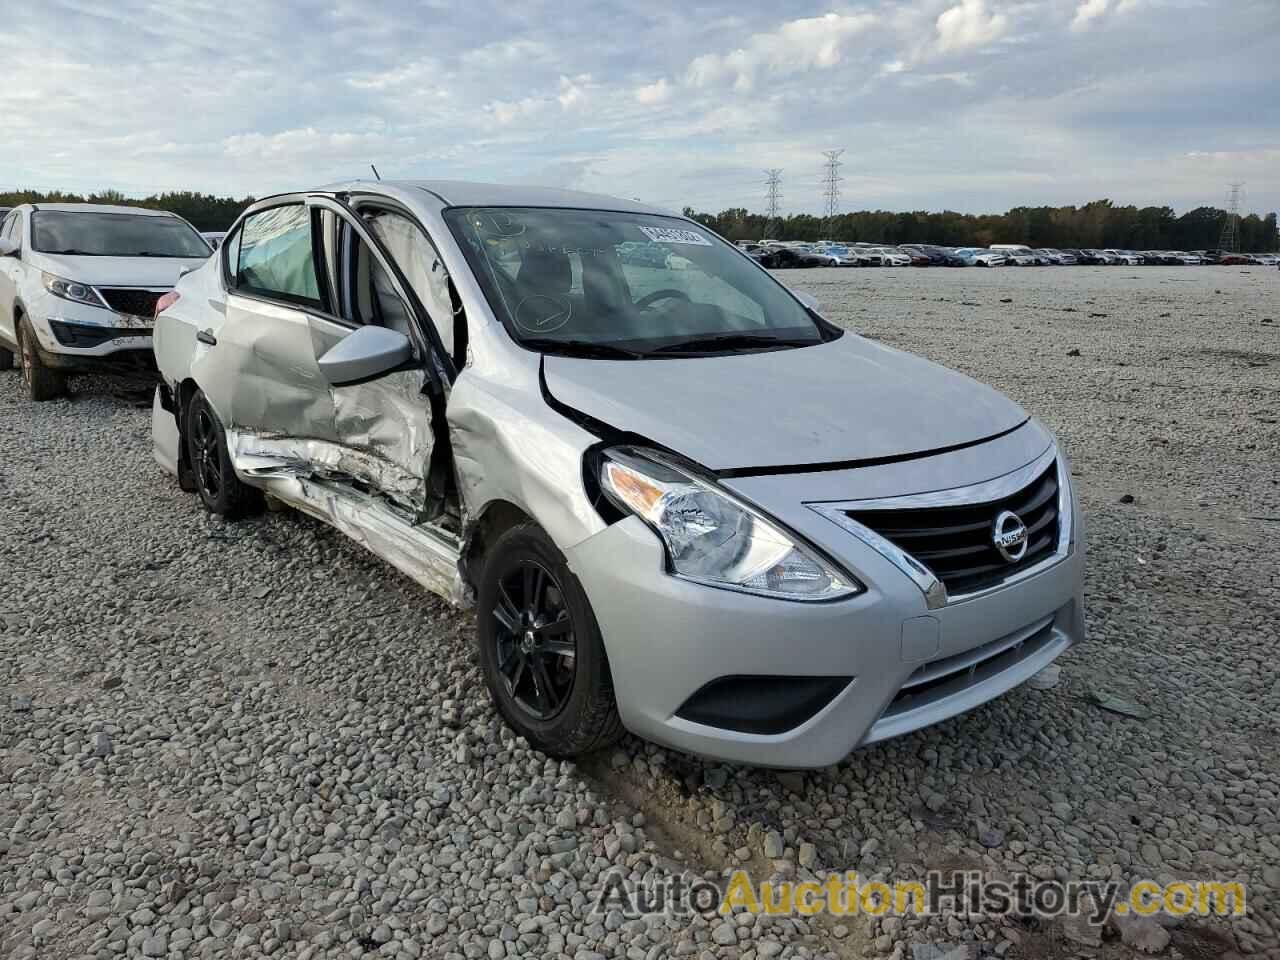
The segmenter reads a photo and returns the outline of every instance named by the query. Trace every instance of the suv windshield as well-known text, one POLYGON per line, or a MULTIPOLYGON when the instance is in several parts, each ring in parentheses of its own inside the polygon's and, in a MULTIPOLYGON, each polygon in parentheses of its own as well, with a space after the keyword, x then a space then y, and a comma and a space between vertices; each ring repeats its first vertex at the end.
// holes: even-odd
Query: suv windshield
POLYGON ((511 208, 454 208, 444 214, 494 310, 514 338, 526 347, 548 352, 603 357, 627 357, 734 352, 814 345, 840 334, 820 322, 781 285, 732 246, 687 221, 654 215, 577 209, 511 208))
POLYGON ((137 256, 195 258, 210 256, 210 248, 189 224, 174 217, 127 214, 40 210, 32 214, 32 246, 35 251, 52 254, 128 257, 137 256))

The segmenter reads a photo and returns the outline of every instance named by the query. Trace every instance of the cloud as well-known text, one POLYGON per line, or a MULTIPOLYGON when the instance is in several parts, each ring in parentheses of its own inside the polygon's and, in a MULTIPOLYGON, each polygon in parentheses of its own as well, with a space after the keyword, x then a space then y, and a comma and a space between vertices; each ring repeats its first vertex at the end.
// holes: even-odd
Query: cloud
POLYGON ((942 52, 951 52, 985 46, 1003 37, 1009 31, 1010 19, 1005 13, 989 13, 984 0, 962 0, 958 4, 946 10, 938 16, 936 23, 938 47, 942 52))
POLYGON ((653 83, 638 88, 635 93, 635 99, 642 104, 649 105, 660 104, 669 100, 673 92, 673 88, 665 78, 660 78, 653 83))
POLYGON ((484 110, 491 115, 499 124, 508 125, 520 119, 535 116, 545 110, 549 101, 538 98, 524 98, 518 101, 493 101, 485 105, 484 110))
POLYGON ((1214 0, 830 0, 797 9, 727 0, 699 0, 696 16, 677 0, 585 7, 568 18, 553 1, 438 3, 424 15, 420 0, 321 0, 290 4, 243 0, 114 0, 107 9, 88 0, 11 4, 0 37, 0 63, 23 82, 0 85, 0 187, 148 192, 173 188, 257 196, 365 175, 372 160, 384 176, 539 181, 649 199, 670 209, 760 206, 763 167, 782 167, 785 210, 821 210, 821 150, 845 146, 844 207, 983 210, 1038 203, 1080 203, 1107 195, 1118 202, 1169 203, 1180 209, 1221 202, 1228 181, 1246 180, 1251 209, 1280 209, 1280 100, 1256 95, 1280 82, 1271 39, 1280 34, 1278 0, 1231 0, 1231 17, 1206 17, 1214 0), (1084 6, 1086 27, 1072 27, 1084 6))
POLYGON ((592 83, 592 78, 590 74, 581 74, 572 78, 562 75, 559 79, 559 92, 556 98, 562 108, 566 110, 581 105, 587 100, 592 83))
POLYGON ((1105 13, 1110 0, 1081 0, 1080 4, 1071 23, 1071 29, 1077 32, 1087 29, 1091 23, 1105 13))
POLYGON ((527 39, 512 39, 488 44, 463 52, 459 58, 462 65, 468 69, 483 70, 499 69, 515 65, 526 67, 535 64, 542 64, 555 61, 555 51, 543 42, 527 39))
POLYGON ((752 35, 744 46, 725 54, 708 53, 695 58, 686 69, 686 81, 692 85, 702 87, 732 79, 735 89, 752 90, 758 74, 786 75, 834 67, 840 63, 848 40, 870 28, 878 19, 873 13, 846 14, 828 13, 822 16, 788 21, 774 31, 752 35))

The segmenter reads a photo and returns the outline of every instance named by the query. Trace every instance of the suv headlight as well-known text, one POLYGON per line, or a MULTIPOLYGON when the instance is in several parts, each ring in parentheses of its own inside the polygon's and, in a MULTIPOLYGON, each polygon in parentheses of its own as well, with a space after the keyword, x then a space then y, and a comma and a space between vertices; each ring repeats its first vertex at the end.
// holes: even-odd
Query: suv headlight
POLYGON ((857 580, 838 570, 751 507, 654 452, 619 446, 605 451, 599 465, 599 485, 611 502, 624 512, 639 516, 656 532, 664 544, 671 573, 701 584, 787 600, 824 601, 855 595, 866 589, 857 580))
POLYGON ((96 307, 109 308, 98 294, 95 289, 87 285, 72 281, 47 273, 42 273, 42 280, 46 291, 53 295, 66 300, 96 307))

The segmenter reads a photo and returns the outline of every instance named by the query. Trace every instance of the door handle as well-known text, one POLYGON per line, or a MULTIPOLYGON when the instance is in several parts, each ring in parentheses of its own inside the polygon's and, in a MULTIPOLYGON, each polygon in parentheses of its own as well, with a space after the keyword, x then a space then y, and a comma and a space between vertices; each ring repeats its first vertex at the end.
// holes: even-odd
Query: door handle
POLYGON ((198 341, 207 345, 213 346, 217 344, 217 339, 210 330, 202 330, 197 332, 196 337, 198 341))

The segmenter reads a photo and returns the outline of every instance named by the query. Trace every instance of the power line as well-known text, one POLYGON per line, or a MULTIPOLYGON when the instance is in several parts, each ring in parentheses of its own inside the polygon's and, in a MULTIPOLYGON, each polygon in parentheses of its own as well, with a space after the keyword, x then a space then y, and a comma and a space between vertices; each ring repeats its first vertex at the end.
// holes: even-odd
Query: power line
POLYGON ((1243 182, 1229 183, 1230 191, 1228 196, 1227 215, 1220 238, 1219 249, 1228 252, 1238 252, 1239 240, 1239 214, 1241 205, 1243 182))
POLYGON ((829 222, 837 215, 840 196, 839 183, 844 179, 837 174, 841 165, 839 158, 846 151, 843 149, 823 151, 823 154, 826 158, 824 183, 825 215, 829 222))
POLYGON ((767 238, 770 226, 777 219, 779 211, 779 202, 781 198, 781 184, 782 168, 771 168, 766 170, 766 221, 764 229, 765 238, 767 238))

